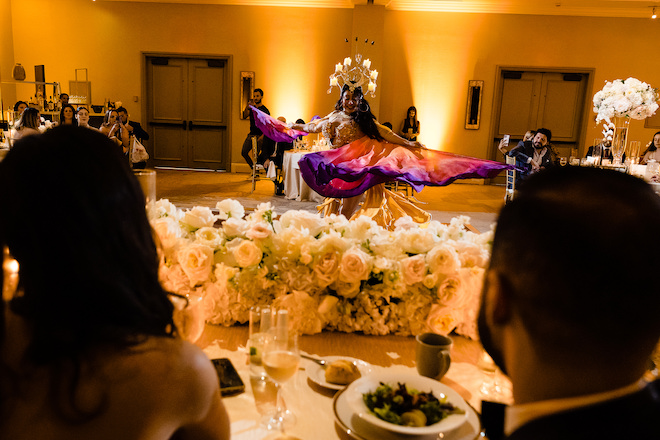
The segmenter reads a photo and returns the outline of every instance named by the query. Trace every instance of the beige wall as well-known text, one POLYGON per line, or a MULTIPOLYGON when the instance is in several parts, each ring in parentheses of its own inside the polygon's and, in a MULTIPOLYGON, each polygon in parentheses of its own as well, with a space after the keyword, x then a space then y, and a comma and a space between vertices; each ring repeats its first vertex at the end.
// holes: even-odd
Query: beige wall
MULTIPOLYGON (((239 153, 249 123, 239 119, 239 71, 256 71, 256 86, 265 89, 264 102, 275 116, 283 115, 289 120, 328 114, 337 98, 337 92, 326 94, 334 64, 350 53, 344 38, 378 40, 366 53, 380 73, 378 95, 373 103, 379 119, 399 126, 409 105, 417 105, 422 126, 421 140, 430 147, 485 158, 493 152, 491 124, 497 66, 562 67, 596 69, 590 97, 608 80, 633 76, 660 87, 660 74, 653 60, 653 43, 660 38, 660 22, 644 19, 620 19, 577 17, 405 12, 384 10, 382 6, 362 6, 355 9, 319 9, 113 2, 93 2, 86 0, 0 0, 3 11, 11 5, 13 45, 6 45, 6 18, 1 18, 0 75, 10 74, 14 62, 22 63, 33 80, 33 64, 46 64, 46 81, 61 81, 65 92, 76 68, 88 68, 94 104, 102 104, 105 98, 124 101, 134 119, 144 120, 142 53, 149 52, 232 55, 232 161, 236 166, 244 163, 239 153), (472 79, 485 80, 480 130, 464 130, 467 83, 472 79), (52 24, 69 20, 65 34, 43 35, 37 17, 47 17, 52 24)), ((647 142, 655 130, 643 128, 643 122, 633 121, 631 139, 647 142)), ((591 111, 582 142, 590 143, 599 133, 591 111)), ((17 89, 18 98, 27 99, 35 86, 17 89)))

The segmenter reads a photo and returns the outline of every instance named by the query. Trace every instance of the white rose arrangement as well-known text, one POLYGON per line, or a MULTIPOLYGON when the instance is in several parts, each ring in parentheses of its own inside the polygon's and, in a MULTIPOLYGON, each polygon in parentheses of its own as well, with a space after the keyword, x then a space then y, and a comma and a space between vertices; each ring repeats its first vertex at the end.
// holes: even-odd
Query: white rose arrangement
POLYGON ((289 310, 292 323, 303 333, 310 334, 326 331, 360 332, 377 335, 391 334, 408 335, 429 331, 444 333, 454 332, 477 339, 476 321, 483 275, 489 258, 492 233, 475 234, 464 228, 470 218, 458 216, 447 225, 433 221, 421 227, 408 219, 398 219, 395 231, 386 231, 366 216, 349 222, 342 216, 323 217, 304 211, 289 211, 278 217, 269 203, 262 204, 245 217, 244 208, 236 201, 228 199, 217 203, 215 210, 202 207, 180 210, 166 200, 159 200, 149 214, 160 245, 161 264, 159 274, 165 288, 176 293, 201 295, 204 299, 207 321, 214 324, 229 325, 247 322, 249 307, 268 304, 289 310))
POLYGON ((618 79, 611 82, 607 82, 601 91, 596 93, 593 98, 593 111, 597 114, 596 119, 597 124, 602 120, 606 121, 608 127, 612 118, 619 117, 626 117, 639 120, 642 120, 653 115, 658 108, 657 100, 658 98, 658 91, 646 83, 632 77, 625 80, 618 79))

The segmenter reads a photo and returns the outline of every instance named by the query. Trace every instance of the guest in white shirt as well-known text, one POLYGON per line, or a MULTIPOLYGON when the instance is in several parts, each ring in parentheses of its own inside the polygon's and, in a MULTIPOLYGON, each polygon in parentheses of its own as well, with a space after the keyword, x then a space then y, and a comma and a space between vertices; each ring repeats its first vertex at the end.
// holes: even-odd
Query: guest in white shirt
MULTIPOLYGON (((644 181, 617 171, 578 167, 556 167, 528 176, 515 198, 501 209, 494 237, 490 266, 486 272, 478 327, 483 346, 512 381, 515 405, 506 412, 505 438, 513 440, 657 439, 660 410, 660 381, 646 377, 651 355, 660 338, 660 285, 656 274, 660 263, 660 235, 656 233, 660 218, 660 199, 644 181)), ((486 433, 491 438, 498 438, 497 433, 486 433)))

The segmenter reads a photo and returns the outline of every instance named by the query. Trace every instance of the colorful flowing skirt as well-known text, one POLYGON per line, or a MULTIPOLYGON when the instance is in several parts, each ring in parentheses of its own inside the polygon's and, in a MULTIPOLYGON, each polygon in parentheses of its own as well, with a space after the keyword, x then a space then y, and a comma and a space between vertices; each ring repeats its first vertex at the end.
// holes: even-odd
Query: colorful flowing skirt
POLYGON ((341 148, 304 155, 299 162, 301 174, 305 181, 313 190, 328 198, 318 209, 326 215, 341 212, 341 199, 352 197, 365 193, 365 199, 361 207, 351 218, 366 214, 383 227, 393 230, 396 219, 409 215, 416 223, 424 223, 430 220, 430 214, 418 207, 409 198, 385 188, 384 183, 394 181, 410 184, 415 191, 419 192, 425 186, 446 186, 458 179, 479 178, 492 178, 511 166, 498 162, 474 158, 440 151, 423 149, 411 149, 390 143, 371 139, 365 136, 341 148))
POLYGON ((306 183, 316 192, 326 197, 341 198, 357 196, 376 185, 394 180, 410 184, 415 191, 419 192, 425 186, 446 186, 458 179, 481 178, 492 178, 511 166, 498 162, 474 158, 440 151, 424 149, 411 149, 387 142, 379 141, 366 136, 340 148, 304 155, 299 162, 301 174, 306 183))

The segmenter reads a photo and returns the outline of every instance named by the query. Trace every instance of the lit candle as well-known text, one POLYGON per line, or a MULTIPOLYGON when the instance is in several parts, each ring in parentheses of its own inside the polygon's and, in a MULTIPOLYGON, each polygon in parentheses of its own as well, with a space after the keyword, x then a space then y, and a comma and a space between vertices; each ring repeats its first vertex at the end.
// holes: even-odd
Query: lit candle
POLYGON ((352 61, 353 60, 349 57, 346 57, 344 60, 344 65, 349 66, 351 65, 352 61))
POLYGON ((376 86, 376 84, 372 82, 371 81, 368 85, 368 92, 375 92, 376 86))
POLYGON ((363 62, 363 67, 367 68, 368 69, 369 69, 371 65, 371 61, 369 59, 365 59, 363 62))
POLYGON ((343 64, 339 63, 335 65, 335 73, 341 72, 342 70, 342 65, 343 64))
POLYGON ((335 77, 331 77, 330 81, 330 85, 331 87, 334 86, 338 86, 338 79, 335 77))
POLYGON ((378 72, 377 70, 373 70, 370 75, 371 79, 375 81, 376 80, 378 76, 378 72))

